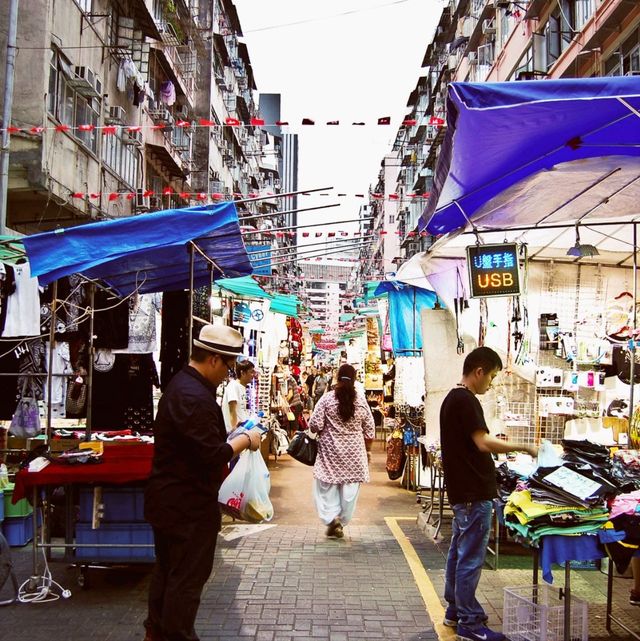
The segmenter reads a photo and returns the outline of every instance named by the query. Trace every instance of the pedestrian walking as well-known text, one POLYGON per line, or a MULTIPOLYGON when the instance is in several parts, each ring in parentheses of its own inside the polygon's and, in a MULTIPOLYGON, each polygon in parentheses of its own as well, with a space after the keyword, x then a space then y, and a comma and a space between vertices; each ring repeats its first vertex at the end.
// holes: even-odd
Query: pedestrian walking
POLYGON ((458 639, 462 641, 503 641, 505 636, 484 626, 488 617, 475 596, 485 558, 491 525, 493 500, 497 495, 496 475, 493 454, 523 451, 537 457, 537 448, 533 446, 506 442, 490 435, 480 403, 476 396, 488 392, 494 378, 502 368, 502 361, 496 352, 486 347, 479 347, 468 354, 464 362, 461 382, 445 396, 440 412, 440 432, 444 477, 448 499, 453 511, 452 536, 446 565, 444 597, 448 604, 443 624, 457 628, 458 639))
POLYGON ((342 365, 338 372, 338 380, 335 389, 325 394, 320 398, 310 419, 310 430, 318 435, 317 455, 313 473, 314 477, 313 494, 319 517, 327 527, 326 535, 343 538, 343 529, 353 517, 361 483, 369 481, 369 470, 370 450, 374 436, 374 420, 365 398, 357 394, 354 386, 356 371, 351 365, 342 365))
POLYGON ((216 401, 216 387, 225 380, 235 365, 236 357, 242 353, 243 339, 241 333, 229 327, 208 325, 203 327, 198 338, 193 341, 190 363, 174 376, 161 398, 154 426, 155 445, 152 469, 145 493, 145 518, 153 526, 156 560, 149 589, 145 641, 199 641, 194 626, 203 587, 211 573, 217 537, 221 524, 218 493, 228 462, 245 449, 256 451, 260 446, 260 432, 257 428, 240 434, 229 442, 221 409, 216 401))

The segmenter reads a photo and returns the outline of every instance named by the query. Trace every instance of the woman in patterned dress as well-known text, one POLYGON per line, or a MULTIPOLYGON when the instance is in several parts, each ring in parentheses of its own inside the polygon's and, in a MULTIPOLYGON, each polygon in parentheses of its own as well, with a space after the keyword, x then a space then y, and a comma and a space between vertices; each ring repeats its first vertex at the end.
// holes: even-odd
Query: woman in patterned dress
POLYGON ((369 469, 370 449, 374 435, 374 421, 369 407, 364 397, 356 393, 354 386, 356 371, 351 365, 345 364, 339 368, 336 387, 322 396, 318 402, 309 423, 310 430, 318 435, 318 448, 314 471, 314 498, 320 519, 327 527, 326 536, 343 537, 343 527, 352 519, 361 483, 369 481, 369 469))

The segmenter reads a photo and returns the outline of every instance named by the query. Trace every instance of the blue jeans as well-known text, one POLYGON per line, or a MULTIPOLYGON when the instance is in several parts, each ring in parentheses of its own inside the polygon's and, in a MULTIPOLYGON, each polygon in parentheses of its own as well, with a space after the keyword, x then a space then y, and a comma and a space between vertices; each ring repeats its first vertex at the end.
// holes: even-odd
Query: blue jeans
POLYGON ((449 605, 447 609, 447 618, 452 618, 456 615, 461 625, 472 628, 482 625, 485 618, 485 612, 475 596, 485 558, 491 526, 493 504, 491 500, 453 504, 453 532, 446 565, 444 598, 449 605))

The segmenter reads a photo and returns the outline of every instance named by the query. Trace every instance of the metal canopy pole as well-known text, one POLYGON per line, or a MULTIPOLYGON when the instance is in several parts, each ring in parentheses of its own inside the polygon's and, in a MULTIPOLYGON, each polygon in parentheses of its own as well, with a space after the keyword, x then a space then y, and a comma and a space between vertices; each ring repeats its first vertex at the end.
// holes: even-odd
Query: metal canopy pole
POLYGON ((190 352, 193 341, 193 312, 194 290, 194 268, 195 256, 194 243, 190 241, 189 246, 189 291, 188 330, 188 349, 190 352))
POLYGON ((50 321, 49 342, 48 368, 46 384, 47 386, 47 419, 45 432, 47 443, 50 443, 52 427, 52 390, 53 368, 54 353, 55 333, 57 310, 58 281, 57 280, 52 283, 52 297, 50 321))
POLYGON ((85 441, 90 441, 92 432, 92 400, 93 378, 93 371, 95 355, 94 338, 95 292, 95 285, 92 281, 89 286, 89 304, 90 308, 89 327, 89 355, 87 367, 87 386, 86 417, 85 441))
MULTIPOLYGON (((633 329, 637 329, 637 297, 638 293, 637 272, 638 267, 637 260, 637 223, 633 222, 633 266, 632 270, 633 278, 633 329)), ((630 388, 629 411, 629 424, 631 425, 633 419, 634 407, 634 392, 635 384, 634 379, 636 360, 635 362, 636 352, 636 338, 635 334, 630 341, 631 354, 630 367, 630 388)))

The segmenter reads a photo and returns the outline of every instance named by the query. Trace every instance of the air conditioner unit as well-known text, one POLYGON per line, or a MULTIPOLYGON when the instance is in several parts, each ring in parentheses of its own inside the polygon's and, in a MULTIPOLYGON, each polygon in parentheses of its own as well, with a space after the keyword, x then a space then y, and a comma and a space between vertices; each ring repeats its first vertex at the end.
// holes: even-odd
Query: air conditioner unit
POLYGON ((152 121, 157 124, 162 123, 168 123, 173 122, 173 118, 169 112, 165 107, 161 107, 156 109, 151 109, 147 112, 152 121))
POLYGON ((237 96, 234 94, 228 94, 224 99, 225 105, 228 111, 232 112, 236 111, 237 105, 237 96))
POLYGON ((126 112, 124 107, 118 106, 110 106, 107 114, 104 121, 108 124, 122 124, 126 116, 126 112))
POLYGON ((218 75, 216 72, 215 77, 215 84, 221 88, 226 89, 227 87, 226 83, 226 79, 224 75, 218 75))
POLYGON ((448 69, 453 70, 457 68, 458 63, 458 59, 457 55, 453 54, 450 54, 448 60, 448 69))
POLYGON ((491 19, 483 21, 482 29, 482 33, 486 36, 493 35, 496 33, 495 21, 491 19))
POLYGON ((477 54, 476 50, 468 53, 468 64, 471 66, 476 65, 478 61, 477 54))
POLYGON ((137 189, 136 192, 135 205, 135 209, 139 211, 148 211, 150 207, 149 197, 144 195, 145 189, 137 189))
POLYGON ((123 144, 132 146, 141 147, 143 143, 142 135, 142 131, 123 131, 122 142, 123 144))
POLYGON ((101 97, 102 91, 102 86, 101 82, 94 72, 89 68, 85 66, 74 66, 74 78, 67 81, 68 85, 75 89, 75 91, 81 95, 89 97, 101 97))

